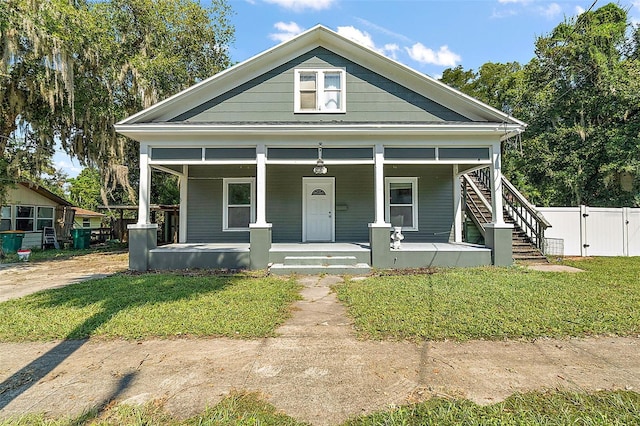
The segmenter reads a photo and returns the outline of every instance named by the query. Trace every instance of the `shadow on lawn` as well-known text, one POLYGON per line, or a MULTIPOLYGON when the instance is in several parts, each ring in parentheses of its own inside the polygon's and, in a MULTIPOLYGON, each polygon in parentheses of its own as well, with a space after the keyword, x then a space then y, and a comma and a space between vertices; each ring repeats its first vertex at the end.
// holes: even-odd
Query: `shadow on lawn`
MULTIPOLYGON (((0 410, 37 383, 78 350, 99 327, 107 322, 118 312, 147 304, 178 301, 213 292, 218 292, 233 284, 240 277, 203 276, 199 279, 185 280, 178 274, 162 275, 147 274, 139 275, 131 275, 123 274, 111 279, 94 280, 73 285, 64 288, 45 291, 32 296, 39 299, 35 304, 45 307, 70 306, 81 308, 99 303, 102 309, 68 332, 64 340, 13 374, 0 384, 0 410)), ((125 390, 133 380, 135 374, 125 376, 126 380, 121 380, 114 392, 101 404, 96 405, 99 410, 125 390)))

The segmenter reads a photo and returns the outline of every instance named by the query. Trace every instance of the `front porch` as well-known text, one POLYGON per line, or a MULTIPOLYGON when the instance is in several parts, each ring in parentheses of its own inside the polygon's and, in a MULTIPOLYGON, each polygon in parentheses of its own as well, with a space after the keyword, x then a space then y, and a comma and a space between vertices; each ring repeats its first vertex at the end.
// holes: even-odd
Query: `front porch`
MULTIPOLYGON (((268 264, 274 273, 280 271, 304 273, 322 267, 327 272, 341 273, 349 266, 361 265, 384 268, 451 267, 491 265, 492 261, 491 249, 481 246, 462 243, 403 243, 400 249, 389 249, 383 258, 388 258, 388 263, 376 265, 372 256, 371 244, 367 242, 354 242, 352 243, 273 243, 268 251, 268 264)), ((225 268, 232 269, 251 269, 251 251, 249 243, 183 243, 172 244, 154 248, 149 251, 149 270, 195 269, 200 268, 207 269, 225 268)))

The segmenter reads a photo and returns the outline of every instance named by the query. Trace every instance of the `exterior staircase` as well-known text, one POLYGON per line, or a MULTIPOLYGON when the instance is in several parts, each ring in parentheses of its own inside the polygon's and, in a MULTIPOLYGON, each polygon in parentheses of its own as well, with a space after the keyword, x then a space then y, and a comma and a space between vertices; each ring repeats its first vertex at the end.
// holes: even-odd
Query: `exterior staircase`
MULTIPOLYGON (((543 255, 544 245, 544 230, 552 225, 519 193, 507 179, 503 177, 503 215, 505 223, 514 225, 512 236, 513 257, 515 261, 534 262, 547 262, 547 258, 543 255)), ((492 204, 488 170, 483 169, 463 175, 462 180, 466 214, 473 222, 480 233, 484 235, 484 225, 492 221, 492 204)))
POLYGON ((357 257, 348 255, 340 256, 318 255, 297 255, 295 256, 285 256, 282 263, 274 263, 269 269, 270 273, 277 275, 287 275, 291 274, 308 275, 325 274, 340 275, 365 275, 371 273, 371 267, 366 263, 360 262, 357 257))

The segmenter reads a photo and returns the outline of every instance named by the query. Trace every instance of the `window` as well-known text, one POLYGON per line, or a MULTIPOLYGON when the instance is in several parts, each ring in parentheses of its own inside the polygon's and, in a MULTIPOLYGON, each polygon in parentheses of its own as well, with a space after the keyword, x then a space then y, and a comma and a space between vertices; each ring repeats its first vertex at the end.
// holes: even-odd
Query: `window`
POLYGON ((85 228, 91 228, 91 223, 90 218, 83 218, 82 221, 82 227, 85 228))
POLYGON ((6 231, 11 230, 11 206, 2 206, 0 210, 0 231, 6 231))
POLYGON ((255 220, 254 185, 255 179, 251 178, 227 178, 223 180, 223 191, 224 203, 223 218, 223 231, 249 231, 249 224, 255 220))
POLYGON ((35 207, 31 206, 16 206, 15 209, 16 214, 15 215, 16 218, 15 223, 15 230, 30 232, 34 231, 35 215, 35 207))
POLYGON ((37 217, 36 230, 39 231, 46 227, 53 227, 54 217, 54 207, 38 207, 37 209, 38 213, 37 217))
POLYGON ((418 231, 418 204, 417 177, 389 177, 385 179, 385 189, 386 201, 385 205, 386 211, 386 220, 394 226, 402 226, 403 230, 414 231, 418 231))
POLYGON ((338 113, 345 112, 345 107, 346 99, 344 87, 345 77, 345 70, 296 70, 295 74, 296 78, 295 83, 295 112, 307 112, 338 113))

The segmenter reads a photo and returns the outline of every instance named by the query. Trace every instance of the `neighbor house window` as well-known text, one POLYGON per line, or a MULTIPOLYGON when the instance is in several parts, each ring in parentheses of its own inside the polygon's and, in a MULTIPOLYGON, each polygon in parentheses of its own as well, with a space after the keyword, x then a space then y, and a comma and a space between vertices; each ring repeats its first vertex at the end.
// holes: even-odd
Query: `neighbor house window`
POLYGON ((0 231, 6 231, 11 230, 11 206, 2 206, 0 210, 0 231))
POLYGON ((345 90, 345 71, 335 69, 321 70, 304 70, 300 69, 295 71, 295 112, 311 112, 334 113, 345 112, 346 95, 345 90))
POLYGON ((15 206, 15 230, 30 232, 34 231, 35 217, 35 212, 36 208, 33 206, 15 206))
POLYGON ((36 230, 40 231, 45 227, 53 227, 54 219, 54 207, 37 207, 37 215, 36 230))
POLYGON ((83 218, 82 227, 85 228, 89 228, 91 227, 91 223, 90 218, 83 218))
POLYGON ((223 180, 224 189, 223 190, 224 203, 223 218, 223 231, 249 231, 249 224, 255 221, 255 216, 254 185, 255 179, 251 178, 228 178, 223 180))
POLYGON ((393 226, 401 226, 403 230, 414 231, 418 231, 418 179, 415 177, 389 177, 385 179, 385 189, 386 201, 385 205, 386 211, 386 215, 385 220, 393 226))

